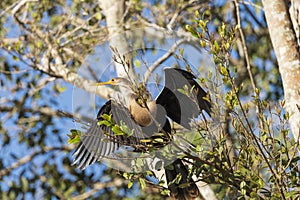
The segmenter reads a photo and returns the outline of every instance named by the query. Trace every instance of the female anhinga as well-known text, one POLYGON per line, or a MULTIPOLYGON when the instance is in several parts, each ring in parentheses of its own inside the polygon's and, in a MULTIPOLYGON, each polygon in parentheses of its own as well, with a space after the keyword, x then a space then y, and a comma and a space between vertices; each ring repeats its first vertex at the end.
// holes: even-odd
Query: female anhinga
MULTIPOLYGON (((161 92, 155 100, 151 100, 149 93, 145 90, 134 89, 132 82, 124 78, 114 78, 107 82, 98 83, 97 85, 109 84, 125 88, 127 92, 122 98, 122 105, 119 101, 111 99, 100 109, 96 120, 92 122, 86 134, 82 136, 81 141, 74 153, 75 158, 72 164, 77 164, 79 169, 84 169, 96 161, 100 161, 102 158, 111 156, 117 151, 121 145, 133 146, 136 151, 144 151, 138 148, 138 144, 145 138, 151 138, 155 132, 162 132, 170 136, 171 129, 168 117, 185 128, 190 129, 190 120, 199 115, 201 110, 205 110, 209 115, 211 111, 211 106, 207 99, 207 94, 199 85, 195 80, 196 76, 184 70, 173 68, 165 68, 165 86, 161 92), (134 130, 134 134, 130 136, 116 135, 110 127, 102 123, 97 123, 103 120, 103 114, 111 115, 116 124, 124 123, 128 126, 130 130, 134 130)), ((188 171, 180 159, 176 159, 172 164, 172 169, 166 169, 166 177, 168 181, 172 181, 178 173, 182 176, 179 184, 174 184, 169 186, 172 196, 178 199, 191 199, 199 197, 199 191, 193 180, 188 180, 188 171), (190 182, 188 187, 183 188, 178 185, 190 182)))

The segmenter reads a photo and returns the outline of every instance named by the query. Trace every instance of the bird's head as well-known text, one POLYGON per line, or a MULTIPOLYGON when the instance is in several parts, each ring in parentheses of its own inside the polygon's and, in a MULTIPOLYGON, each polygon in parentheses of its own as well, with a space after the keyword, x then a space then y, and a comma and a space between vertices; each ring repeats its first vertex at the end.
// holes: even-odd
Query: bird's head
POLYGON ((103 82, 99 82, 95 84, 92 85, 95 86, 99 86, 106 85, 117 86, 121 87, 132 88, 132 84, 133 85, 128 79, 120 77, 116 77, 109 80, 110 81, 103 82))

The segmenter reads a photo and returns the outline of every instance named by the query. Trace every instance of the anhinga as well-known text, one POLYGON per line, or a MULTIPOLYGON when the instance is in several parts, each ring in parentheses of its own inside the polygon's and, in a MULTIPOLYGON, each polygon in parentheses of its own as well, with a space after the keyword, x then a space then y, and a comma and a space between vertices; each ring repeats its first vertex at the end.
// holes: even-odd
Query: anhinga
MULTIPOLYGON (((167 138, 171 138, 171 128, 170 123, 167 117, 187 129, 191 128, 190 123, 191 119, 198 116, 203 109, 210 115, 211 109, 211 105, 208 100, 207 94, 199 85, 196 81, 194 75, 187 71, 175 68, 165 68, 165 85, 163 89, 155 100, 151 100, 151 95, 144 89, 138 88, 134 88, 134 84, 128 79, 119 77, 114 78, 107 82, 98 83, 97 85, 103 85, 107 84, 122 88, 127 92, 120 97, 122 105, 119 100, 112 99, 106 102, 104 106, 99 111, 96 120, 92 122, 90 127, 82 137, 79 145, 73 154, 74 158, 73 164, 77 164, 78 168, 83 169, 97 161, 101 161, 102 158, 111 156, 117 151, 121 145, 133 146, 136 152, 143 151, 143 148, 139 148, 139 144, 143 144, 144 138, 153 138, 156 132, 164 132, 167 138), (131 130, 135 130, 132 136, 116 135, 112 128, 106 124, 102 123, 104 114, 112 116, 115 123, 120 125, 120 121, 127 126, 131 130)), ((188 171, 180 159, 176 159, 172 164, 171 168, 166 167, 166 175, 167 181, 171 181, 175 178, 177 174, 181 174, 182 178, 178 184, 175 183, 169 186, 171 195, 177 199, 191 199, 199 197, 199 191, 192 179, 188 180, 188 171), (185 183, 189 183, 187 187, 183 188, 178 186, 185 183)))

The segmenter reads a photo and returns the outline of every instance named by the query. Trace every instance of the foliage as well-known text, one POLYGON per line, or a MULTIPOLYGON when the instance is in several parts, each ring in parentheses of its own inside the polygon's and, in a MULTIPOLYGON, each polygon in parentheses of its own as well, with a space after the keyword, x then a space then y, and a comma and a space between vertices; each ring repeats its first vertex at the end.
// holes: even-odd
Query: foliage
POLYGON ((68 142, 68 144, 75 144, 79 143, 81 139, 79 138, 84 134, 82 133, 81 132, 81 131, 73 129, 70 130, 71 134, 66 135, 69 137, 68 142))
POLYGON ((242 102, 242 87, 237 85, 235 81, 235 72, 230 69, 229 55, 238 27, 228 29, 224 23, 218 29, 218 34, 215 33, 213 39, 207 28, 209 21, 199 17, 199 13, 195 13, 197 18, 194 29, 190 26, 186 27, 191 34, 198 38, 203 47, 208 46, 209 52, 213 54, 217 70, 221 76, 223 84, 227 86, 227 91, 224 97, 219 94, 215 94, 216 98, 225 99, 225 108, 215 104, 216 115, 221 109, 226 109, 226 117, 229 128, 229 132, 220 134, 216 144, 208 144, 212 147, 206 152, 202 143, 199 147, 201 156, 197 157, 190 155, 196 162, 196 172, 202 180, 208 183, 217 183, 222 185, 222 187, 230 187, 232 194, 239 199, 250 197, 254 199, 279 198, 283 199, 292 197, 294 199, 299 197, 299 182, 295 179, 300 176, 298 148, 299 144, 292 139, 288 125, 289 114, 284 112, 283 108, 286 101, 281 101, 276 105, 272 104, 261 97, 259 88, 252 88, 254 95, 246 101, 242 102), (228 140, 230 136, 231 143, 228 145, 228 140))

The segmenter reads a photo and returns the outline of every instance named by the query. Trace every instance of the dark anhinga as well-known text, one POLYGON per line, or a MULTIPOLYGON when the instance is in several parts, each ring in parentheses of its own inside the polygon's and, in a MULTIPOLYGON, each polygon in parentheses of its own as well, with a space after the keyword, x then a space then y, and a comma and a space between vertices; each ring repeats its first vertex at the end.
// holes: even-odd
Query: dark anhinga
MULTIPOLYGON (((82 138, 80 143, 74 153, 74 159, 73 164, 77 164, 78 168, 83 169, 97 161, 110 156, 116 152, 121 145, 134 146, 135 151, 144 151, 139 146, 143 138, 150 138, 154 136, 154 132, 160 132, 165 133, 166 138, 171 138, 171 128, 170 123, 167 117, 187 129, 191 128, 190 123, 191 119, 198 116, 203 109, 210 115, 211 109, 211 105, 207 100, 207 94, 199 85, 195 80, 196 76, 184 70, 173 68, 165 68, 165 85, 163 89, 156 99, 152 100, 150 94, 144 89, 136 89, 130 80, 123 78, 114 78, 107 82, 98 83, 97 85, 103 85, 107 84, 122 87, 127 91, 125 95, 122 95, 123 99, 122 104, 113 99, 109 100, 100 110, 95 121, 92 122, 90 127, 82 138), (106 125, 98 122, 103 120, 103 114, 112 115, 113 119, 118 125, 121 121, 127 125, 130 130, 135 130, 132 136, 117 135, 106 125), (186 95, 182 90, 188 91, 186 95)), ((178 185, 175 183, 169 186, 170 191, 172 196, 177 199, 193 199, 199 196, 199 191, 192 179, 188 180, 188 171, 181 159, 176 159, 172 164, 171 168, 166 167, 166 175, 167 181, 172 181, 179 172, 182 177, 178 185), (186 188, 179 187, 179 184, 189 183, 186 188)))

